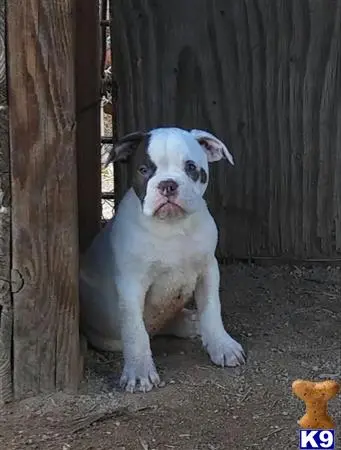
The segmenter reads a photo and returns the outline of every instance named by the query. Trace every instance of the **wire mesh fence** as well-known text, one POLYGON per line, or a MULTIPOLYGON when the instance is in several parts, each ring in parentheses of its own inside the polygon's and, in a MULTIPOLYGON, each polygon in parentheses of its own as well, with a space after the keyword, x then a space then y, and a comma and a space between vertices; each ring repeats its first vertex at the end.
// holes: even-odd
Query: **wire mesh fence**
POLYGON ((101 180, 102 189, 101 190, 102 222, 104 223, 114 215, 115 210, 114 187, 114 170, 112 164, 105 168, 105 162, 112 147, 112 138, 113 134, 112 123, 112 111, 113 107, 112 96, 112 80, 111 61, 110 14, 107 0, 99 0, 101 33, 101 48, 102 46, 101 59, 102 93, 101 110, 101 159, 102 163, 101 180))

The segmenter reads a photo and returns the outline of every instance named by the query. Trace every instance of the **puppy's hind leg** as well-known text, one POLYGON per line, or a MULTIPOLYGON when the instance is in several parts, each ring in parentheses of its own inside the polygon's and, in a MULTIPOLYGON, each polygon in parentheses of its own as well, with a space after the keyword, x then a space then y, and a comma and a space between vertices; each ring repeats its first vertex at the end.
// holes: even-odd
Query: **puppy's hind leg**
POLYGON ((200 336, 199 328, 199 318, 196 310, 192 310, 185 308, 169 323, 168 325, 157 334, 160 335, 164 335, 173 336, 181 338, 192 338, 200 336))

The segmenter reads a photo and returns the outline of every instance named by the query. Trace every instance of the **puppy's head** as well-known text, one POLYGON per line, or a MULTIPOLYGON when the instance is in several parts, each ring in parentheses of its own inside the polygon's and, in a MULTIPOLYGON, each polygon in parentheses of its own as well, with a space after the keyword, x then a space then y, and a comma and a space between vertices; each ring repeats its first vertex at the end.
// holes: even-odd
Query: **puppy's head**
POLYGON ((141 202, 143 214, 164 220, 177 219, 193 213, 199 208, 202 201, 202 197, 207 187, 209 177, 207 164, 225 158, 233 165, 233 158, 224 144, 210 133, 200 130, 187 131, 179 128, 158 128, 147 132, 135 132, 121 138, 114 147, 108 159, 107 163, 119 161, 126 161, 130 158, 133 170, 133 187, 141 202))

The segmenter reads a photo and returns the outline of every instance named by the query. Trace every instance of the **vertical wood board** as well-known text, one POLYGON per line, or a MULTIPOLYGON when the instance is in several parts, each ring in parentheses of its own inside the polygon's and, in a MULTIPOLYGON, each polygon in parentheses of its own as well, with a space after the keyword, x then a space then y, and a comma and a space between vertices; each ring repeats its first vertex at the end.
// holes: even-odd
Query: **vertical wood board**
POLYGON ((8 10, 8 42, 9 98, 12 186, 12 233, 13 269, 22 280, 21 290, 13 293, 14 313, 13 357, 14 371, 14 395, 18 398, 42 392, 50 392, 56 389, 75 390, 80 377, 78 287, 78 235, 77 206, 75 89, 74 69, 75 49, 74 22, 75 0, 17 0, 14 5, 11 1, 8 10))
MULTIPOLYGON (((152 0, 112 0, 113 73, 118 86, 118 114, 117 123, 119 135, 140 129, 169 125, 208 129, 224 140, 235 157, 236 164, 234 169, 224 162, 211 165, 211 182, 207 195, 209 206, 217 222, 220 233, 218 255, 240 257, 341 258, 341 250, 341 0, 239 0, 177 0, 159 3, 152 0)), ((131 179, 130 167, 119 165, 115 170, 116 191, 121 198, 131 179)))
POLYGON ((100 141, 100 103, 101 99, 100 90, 101 73, 100 75, 99 15, 98 0, 76 0, 76 53, 75 57, 77 128, 76 134, 77 150, 79 226, 80 240, 80 252, 84 251, 90 244, 94 237, 100 229, 101 221, 101 164, 100 141))
POLYGON ((6 58, 6 4, 5 0, 0 0, 0 405, 12 400, 12 366, 11 362, 12 348, 12 338, 13 314, 11 292, 11 264, 10 225, 11 213, 10 178, 9 148, 8 131, 8 110, 7 87, 6 58))

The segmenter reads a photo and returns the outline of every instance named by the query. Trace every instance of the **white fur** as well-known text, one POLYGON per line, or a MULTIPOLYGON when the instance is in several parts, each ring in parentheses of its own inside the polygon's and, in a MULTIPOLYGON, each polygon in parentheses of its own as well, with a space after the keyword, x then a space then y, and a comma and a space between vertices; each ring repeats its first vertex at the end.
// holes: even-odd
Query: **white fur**
MULTIPOLYGON (((81 319, 84 332, 93 345, 104 350, 116 350, 123 347, 124 365, 121 383, 127 391, 133 392, 137 390, 148 391, 160 381, 153 361, 148 334, 143 321, 144 305, 160 306, 160 301, 167 309, 167 302, 179 294, 189 299, 194 291, 198 311, 199 331, 204 345, 214 363, 223 366, 236 366, 244 361, 243 348, 225 332, 221 316, 219 294, 219 269, 214 255, 217 242, 217 228, 202 196, 208 184, 190 181, 183 168, 184 161, 191 159, 208 171, 207 154, 191 134, 182 129, 153 129, 148 152, 157 167, 156 175, 148 182, 147 193, 143 207, 133 189, 129 190, 122 200, 115 216, 95 239, 81 263, 80 287, 81 291, 81 319), (162 200, 157 188, 159 182, 171 178, 179 183, 177 201, 187 213, 175 219, 160 220, 152 215, 162 200)), ((181 328, 178 321, 176 334, 181 335, 181 328)), ((189 324, 190 319, 186 315, 184 323, 189 324)))

